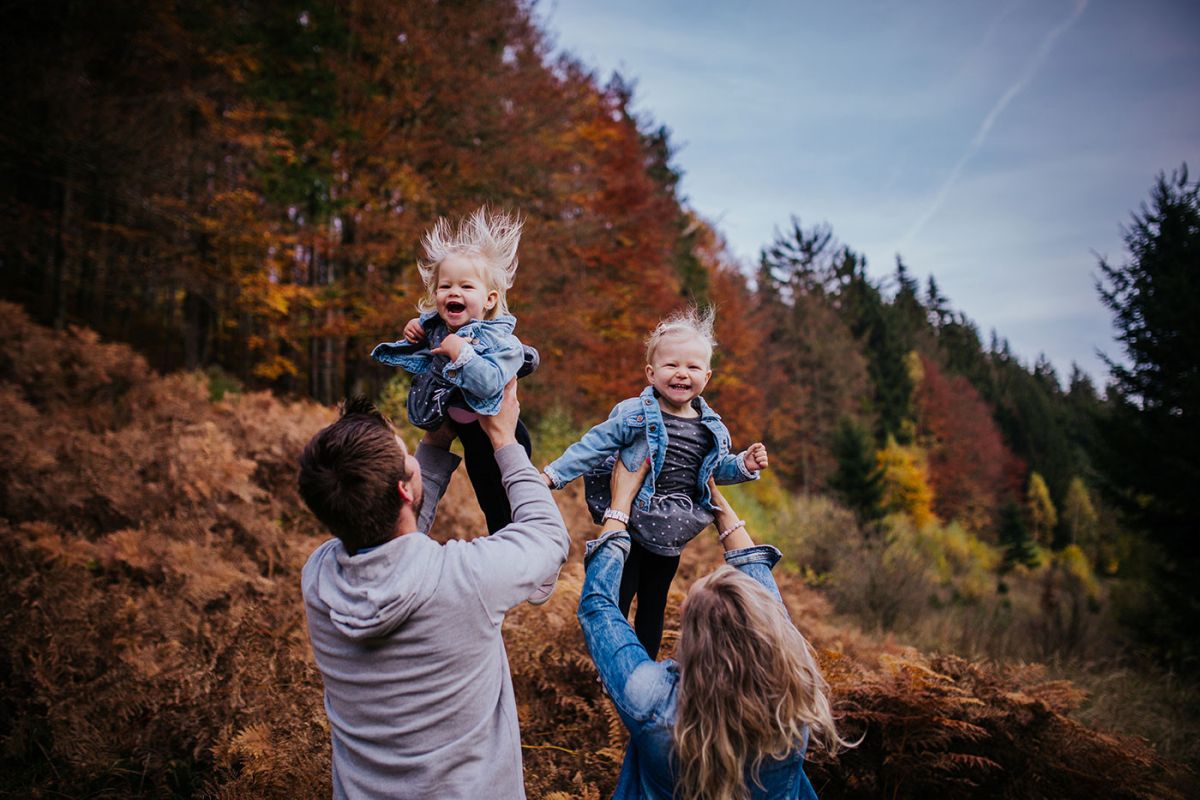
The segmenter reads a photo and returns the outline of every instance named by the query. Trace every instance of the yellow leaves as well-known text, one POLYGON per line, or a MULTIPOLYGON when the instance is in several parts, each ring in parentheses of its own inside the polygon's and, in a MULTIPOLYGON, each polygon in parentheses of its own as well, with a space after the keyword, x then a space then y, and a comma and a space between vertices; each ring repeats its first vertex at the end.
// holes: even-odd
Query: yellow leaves
POLYGON ((257 376, 269 380, 275 380, 285 375, 296 377, 300 374, 297 366, 293 360, 277 354, 255 364, 251 373, 257 376))
POLYGON ((1077 545, 1071 544, 1055 554, 1054 559, 1069 581, 1080 587, 1088 597, 1094 600, 1100 597, 1100 586, 1092 569, 1090 561, 1081 548, 1077 545))
POLYGON ((1038 472, 1034 471, 1030 474, 1026 496, 1026 505, 1031 531, 1039 544, 1048 545, 1058 520, 1058 515, 1050 496, 1049 490, 1043 478, 1038 472))
POLYGON ((918 527, 923 527, 937 520, 933 512, 933 492, 929 484, 924 452, 917 446, 899 446, 893 437, 889 436, 886 446, 875 455, 882 474, 884 487, 884 503, 890 510, 908 515, 918 527))

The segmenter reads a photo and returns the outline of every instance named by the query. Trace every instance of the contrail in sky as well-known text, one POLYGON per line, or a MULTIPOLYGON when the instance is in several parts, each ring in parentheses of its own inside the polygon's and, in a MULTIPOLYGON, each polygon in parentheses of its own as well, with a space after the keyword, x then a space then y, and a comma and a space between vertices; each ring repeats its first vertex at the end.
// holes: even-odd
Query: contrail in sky
POLYGON ((930 220, 940 209, 953 186, 959 178, 966 164, 979 150, 997 119, 1011 101, 1026 88, 1060 37, 1075 24, 1085 10, 1088 0, 1077 0, 1072 14, 1048 33, 1037 50, 1026 64, 1020 76, 999 99, 981 123, 969 145, 939 189, 933 201, 917 221, 901 239, 900 246, 905 246, 916 237, 930 220))

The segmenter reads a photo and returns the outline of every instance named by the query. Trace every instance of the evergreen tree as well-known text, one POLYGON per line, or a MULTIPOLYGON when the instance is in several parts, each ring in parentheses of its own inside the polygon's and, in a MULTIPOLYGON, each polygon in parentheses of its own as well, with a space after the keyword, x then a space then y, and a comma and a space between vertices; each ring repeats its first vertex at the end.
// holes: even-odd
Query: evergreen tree
POLYGON ((913 414, 912 404, 913 384, 906 365, 906 357, 911 348, 910 337, 906 336, 892 307, 886 303, 878 286, 867 277, 865 259, 844 247, 835 265, 837 292, 835 300, 839 313, 859 342, 867 361, 872 390, 872 409, 877 422, 875 434, 880 441, 891 435, 907 445, 913 414))
POLYGON ((835 440, 834 452, 838 466, 829 484, 845 505, 855 513, 861 525, 868 528, 878 523, 885 516, 883 474, 876 461, 872 439, 868 431, 851 419, 843 418, 835 440))
POLYGON ((1021 510, 1016 502, 1010 501, 1001 507, 998 517, 998 540, 1004 548, 1004 562, 1006 567, 1017 564, 1032 567, 1040 563, 1037 550, 1025 524, 1021 510))
POLYGON ((1102 431, 1108 448, 1103 466, 1111 493, 1128 520, 1163 548, 1156 585, 1162 602, 1152 621, 1159 625, 1152 633, 1174 655, 1185 659, 1200 657, 1200 557, 1195 538, 1200 512, 1200 392, 1200 198, 1200 184, 1189 182, 1186 164, 1169 178, 1160 173, 1150 198, 1123 234, 1130 258, 1119 267, 1100 260, 1102 277, 1097 287, 1104 303, 1112 310, 1125 362, 1108 359, 1114 408, 1102 431))

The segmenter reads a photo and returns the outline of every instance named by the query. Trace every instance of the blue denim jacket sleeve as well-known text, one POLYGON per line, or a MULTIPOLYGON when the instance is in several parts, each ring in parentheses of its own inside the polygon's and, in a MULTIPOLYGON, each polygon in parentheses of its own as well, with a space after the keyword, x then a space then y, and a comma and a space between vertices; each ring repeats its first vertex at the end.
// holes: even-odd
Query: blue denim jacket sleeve
POLYGON ((521 343, 515 335, 493 332, 480 325, 475 332, 474 342, 463 347, 458 359, 445 367, 442 374, 449 382, 461 388, 465 399, 472 410, 482 414, 493 415, 498 411, 506 384, 515 376, 525 360, 521 343))
POLYGON ((629 533, 618 531, 605 534, 600 538, 587 543, 585 555, 586 573, 578 610, 578 617, 589 652, 598 669, 603 684, 624 722, 632 733, 636 733, 651 711, 666 692, 665 666, 651 659, 617 604, 621 577, 630 545, 629 533))
MULTIPOLYGON (((428 371, 431 360, 429 340, 427 335, 414 344, 404 339, 392 342, 379 343, 372 351, 371 357, 381 363, 402 368, 411 373, 418 374, 428 371)), ((417 319, 427 331, 429 321, 438 315, 436 311, 423 312, 417 319)))
POLYGON ((594 426, 577 442, 569 446, 561 456, 547 465, 544 471, 554 483, 554 488, 558 489, 604 462, 609 456, 633 443, 640 431, 629 427, 624 420, 628 400, 615 405, 607 420, 594 426))
POLYGON ((715 467, 713 475, 716 483, 722 485, 734 484, 759 479, 761 473, 757 471, 751 471, 745 465, 743 453, 728 453, 719 458, 715 467))
POLYGON ((781 558, 782 554, 776 547, 769 545, 757 545, 728 551, 724 554, 725 562, 753 579, 765 588, 782 604, 783 601, 771 571, 774 566, 781 558))

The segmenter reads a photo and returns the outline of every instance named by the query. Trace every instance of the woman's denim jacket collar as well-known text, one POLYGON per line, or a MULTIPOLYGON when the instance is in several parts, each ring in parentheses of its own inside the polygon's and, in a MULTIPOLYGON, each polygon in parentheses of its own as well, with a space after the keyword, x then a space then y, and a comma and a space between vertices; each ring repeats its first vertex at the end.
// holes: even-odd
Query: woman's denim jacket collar
MULTIPOLYGON (((474 319, 455 332, 470 342, 463 347, 459 357, 443 367, 440 377, 450 384, 462 389, 465 402, 475 412, 486 415, 496 415, 502 403, 504 386, 517 374, 524 362, 524 352, 521 342, 514 334, 516 317, 504 314, 489 320, 474 319)), ((370 356, 383 364, 400 367, 413 374, 429 371, 433 358, 430 352, 429 323, 436 318, 443 325, 436 311, 421 313, 419 320, 427 332, 426 338, 417 344, 402 340, 376 345, 370 356)))
MULTIPOLYGON (((599 466, 610 456, 618 452, 626 467, 635 472, 648 455, 652 460, 651 469, 635 501, 640 509, 647 510, 655 490, 655 484, 665 461, 667 438, 656 393, 652 386, 647 386, 638 397, 626 399, 615 406, 607 420, 595 426, 544 469, 556 488, 561 488, 572 480, 599 466)), ((745 467, 743 455, 731 453, 731 437, 720 417, 701 396, 693 401, 700 415, 699 419, 712 434, 716 446, 706 455, 698 473, 698 497, 703 507, 711 508, 711 498, 708 483, 710 477, 722 485, 758 479, 759 473, 745 467)))
MULTIPOLYGON (((585 545, 586 575, 578 613, 587 644, 606 690, 631 735, 613 800, 670 800, 676 780, 672 762, 673 727, 677 715, 678 665, 673 661, 655 662, 650 658, 617 606, 617 594, 630 540, 625 530, 607 533, 585 545)), ((761 774, 762 787, 750 785, 752 798, 798 798, 815 800, 815 794, 802 768, 808 733, 791 754, 780 761, 765 764, 761 774)), ((765 587, 776 599, 780 597, 770 569, 780 558, 779 550, 766 544, 726 552, 724 560, 765 587)))

